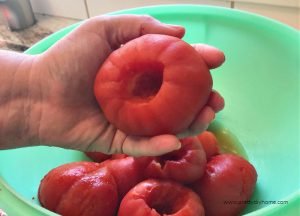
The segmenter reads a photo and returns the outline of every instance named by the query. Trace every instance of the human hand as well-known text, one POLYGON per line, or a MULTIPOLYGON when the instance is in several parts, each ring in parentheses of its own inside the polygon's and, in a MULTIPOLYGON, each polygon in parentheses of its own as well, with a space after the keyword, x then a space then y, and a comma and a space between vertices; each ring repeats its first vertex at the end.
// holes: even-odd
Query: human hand
MULTIPOLYGON (((99 151, 107 154, 122 153, 135 156, 148 155, 146 156, 160 155, 171 151, 180 148, 179 138, 197 134, 205 130, 214 118, 216 112, 220 111, 224 105, 224 100, 217 92, 213 91, 207 104, 201 111, 189 128, 177 135, 161 135, 153 137, 143 137, 129 136, 116 128, 106 120, 94 96, 93 87, 96 74, 101 65, 110 53, 128 41, 148 33, 165 34, 181 38, 184 34, 184 28, 177 26, 166 25, 148 16, 123 15, 119 16, 101 16, 90 19, 84 22, 75 30, 44 53, 38 56, 33 68, 34 76, 38 77, 40 85, 38 86, 40 93, 40 102, 35 105, 36 113, 39 124, 37 129, 40 144, 56 146, 84 151, 99 151)), ((200 53, 209 67, 214 68, 222 64, 224 60, 224 54, 215 48, 205 45, 194 45, 196 50, 200 53)))

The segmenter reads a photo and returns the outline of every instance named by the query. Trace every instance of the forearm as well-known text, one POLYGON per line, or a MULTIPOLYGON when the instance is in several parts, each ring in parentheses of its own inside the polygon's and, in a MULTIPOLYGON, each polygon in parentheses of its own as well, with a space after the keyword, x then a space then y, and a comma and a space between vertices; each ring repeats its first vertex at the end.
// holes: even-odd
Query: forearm
POLYGON ((35 63, 35 57, 19 53, 4 51, 0 51, 0 125, 0 149, 16 148, 19 147, 27 146, 34 142, 37 142, 37 138, 36 128, 33 127, 33 123, 34 119, 32 114, 35 109, 34 104, 35 104, 32 98, 32 85, 34 85, 34 80, 36 79, 32 73, 32 68, 35 63))

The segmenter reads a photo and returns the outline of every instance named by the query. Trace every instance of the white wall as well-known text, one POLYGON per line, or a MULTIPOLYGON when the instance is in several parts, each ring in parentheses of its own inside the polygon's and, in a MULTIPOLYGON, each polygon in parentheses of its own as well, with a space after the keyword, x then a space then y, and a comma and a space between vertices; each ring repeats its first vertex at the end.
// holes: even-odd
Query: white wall
POLYGON ((230 1, 224 0, 149 0, 145 1, 141 0, 128 0, 124 1, 120 0, 87 0, 87 5, 90 16, 96 16, 96 15, 114 11, 119 10, 137 7, 138 7, 161 4, 197 4, 210 5, 226 7, 230 7, 230 1))
POLYGON ((125 0, 127 1, 119 0, 30 0, 34 11, 37 13, 52 15, 78 19, 85 19, 89 17, 110 12, 129 8, 153 5, 162 4, 180 4, 178 3, 212 5, 237 9, 259 14, 274 19, 298 29, 300 29, 300 0, 143 0, 125 0))
POLYGON ((250 12, 259 14, 276 20, 289 25, 297 29, 300 29, 300 0, 234 0, 234 8, 241 10, 249 11, 250 12))
POLYGON ((86 1, 84 0, 30 0, 32 7, 33 11, 37 13, 59 16, 78 19, 83 19, 88 18, 87 12, 86 1))

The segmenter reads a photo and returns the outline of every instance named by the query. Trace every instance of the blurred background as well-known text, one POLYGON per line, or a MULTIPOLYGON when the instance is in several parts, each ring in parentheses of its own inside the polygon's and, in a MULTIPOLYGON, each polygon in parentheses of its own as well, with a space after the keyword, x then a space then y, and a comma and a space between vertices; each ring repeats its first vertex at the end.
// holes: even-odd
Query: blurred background
POLYGON ((22 52, 43 38, 56 31, 64 27, 72 24, 84 19, 98 15, 108 13, 113 11, 137 7, 164 4, 192 4, 209 5, 230 8, 234 10, 243 10, 265 16, 276 20, 300 31, 300 0, 180 0, 128 0, 124 1, 120 0, 0 0, 0 9, 1 13, 0 20, 0 49, 16 50, 22 52))

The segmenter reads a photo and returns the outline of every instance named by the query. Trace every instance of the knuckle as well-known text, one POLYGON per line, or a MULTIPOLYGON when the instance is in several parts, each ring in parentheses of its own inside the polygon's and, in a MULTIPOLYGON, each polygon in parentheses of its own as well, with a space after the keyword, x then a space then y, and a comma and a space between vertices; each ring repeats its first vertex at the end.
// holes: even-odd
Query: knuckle
POLYGON ((142 17, 145 21, 150 22, 154 21, 155 20, 152 16, 148 15, 142 15, 142 17))

